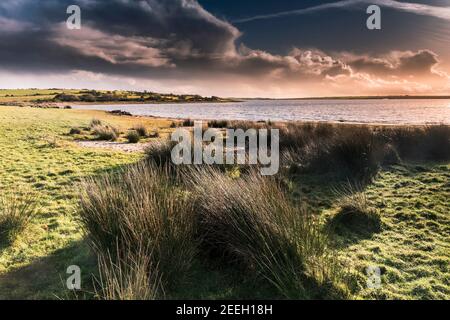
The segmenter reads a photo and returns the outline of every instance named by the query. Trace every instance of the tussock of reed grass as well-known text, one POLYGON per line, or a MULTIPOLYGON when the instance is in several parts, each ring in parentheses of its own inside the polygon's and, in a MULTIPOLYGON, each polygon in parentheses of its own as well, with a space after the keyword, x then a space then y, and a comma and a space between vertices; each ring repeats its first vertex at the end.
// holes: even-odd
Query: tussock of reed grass
POLYGON ((119 131, 117 128, 107 125, 97 125, 92 128, 92 131, 98 140, 113 141, 117 140, 117 139, 119 135, 119 131))
POLYGON ((90 121, 89 127, 92 128, 97 127, 95 126, 100 126, 102 125, 102 121, 100 119, 94 118, 90 121))
POLYGON ((171 166, 172 164, 172 151, 176 143, 170 140, 164 140, 160 141, 155 141, 145 148, 146 160, 157 165, 158 167, 171 166))
POLYGON ((356 184, 349 183, 335 190, 336 195, 339 200, 339 212, 332 218, 331 225, 339 231, 339 229, 349 230, 356 233, 368 233, 379 232, 381 229, 381 220, 380 213, 370 205, 365 192, 362 187, 356 184))
POLYGON ((213 121, 208 121, 208 127, 211 128, 228 128, 230 123, 226 120, 211 120, 213 121))
POLYGON ((137 143, 139 142, 141 138, 140 134, 136 131, 134 130, 132 130, 127 133, 126 138, 127 139, 129 143, 137 143))
POLYGON ((83 190, 80 203, 80 211, 83 227, 93 244, 96 251, 102 253, 108 253, 113 256, 117 252, 125 255, 115 256, 114 264, 128 264, 129 251, 136 255, 135 250, 139 250, 139 254, 150 262, 149 271, 149 276, 155 282, 154 276, 161 276, 163 288, 170 288, 182 280, 182 275, 187 272, 196 253, 196 243, 194 238, 196 224, 194 204, 182 190, 172 183, 172 176, 168 169, 158 168, 151 164, 144 162, 126 169, 119 173, 114 173, 95 179, 86 179, 81 186, 83 190), (159 268, 156 271, 152 266, 159 268))
POLYGON ((141 124, 136 126, 132 129, 135 131, 139 134, 139 136, 144 138, 148 136, 148 131, 146 127, 144 126, 146 125, 141 124))
POLYGON ((145 251, 138 250, 135 252, 130 251, 124 253, 120 252, 113 256, 108 252, 98 251, 98 262, 100 274, 97 284, 96 296, 103 300, 155 300, 165 295, 162 286, 158 267, 153 265, 145 251))
POLYGON ((203 236, 202 241, 203 247, 213 254, 221 253, 222 258, 236 265, 241 265, 251 274, 255 272, 272 284, 282 297, 296 299, 318 297, 322 298, 344 296, 346 291, 341 281, 337 266, 329 254, 326 237, 321 231, 316 219, 299 206, 292 204, 283 191, 279 183, 272 179, 264 178, 254 171, 242 178, 234 179, 214 169, 209 168, 201 169, 190 170, 188 175, 198 202, 201 222, 199 228, 203 236), (323 290, 325 286, 329 286, 328 290, 323 290))

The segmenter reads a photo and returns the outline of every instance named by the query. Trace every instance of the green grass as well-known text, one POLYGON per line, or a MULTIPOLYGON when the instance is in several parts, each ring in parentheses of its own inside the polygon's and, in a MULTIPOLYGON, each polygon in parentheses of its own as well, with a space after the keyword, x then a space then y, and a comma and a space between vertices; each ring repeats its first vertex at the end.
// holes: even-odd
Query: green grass
MULTIPOLYGON (((40 210, 39 214, 33 217, 31 225, 25 233, 20 235, 13 245, 0 250, 0 298, 7 298, 13 296, 24 298, 51 298, 60 292, 56 288, 63 290, 59 276, 59 272, 63 275, 70 259, 58 261, 47 267, 52 269, 54 264, 61 264, 57 273, 30 276, 33 286, 39 287, 39 282, 52 276, 52 283, 46 283, 38 290, 34 291, 20 290, 30 286, 28 276, 12 277, 11 275, 22 270, 33 269, 33 265, 71 246, 75 256, 86 257, 86 247, 74 245, 82 239, 78 219, 75 215, 75 206, 77 202, 77 191, 72 187, 81 177, 98 174, 122 165, 134 162, 141 156, 116 152, 82 149, 73 144, 66 135, 72 126, 87 126, 93 115, 61 110, 46 110, 23 108, 0 107, 0 188, 6 190, 16 190, 21 187, 30 189, 36 193, 40 210), (12 293, 10 283, 15 283, 12 293), (21 294, 15 295, 14 291, 19 291, 21 294)), ((63 254, 61 259, 68 258, 63 254)), ((54 259, 59 260, 58 255, 54 259)))
MULTIPOLYGON (((84 177, 98 175, 138 161, 143 155, 81 148, 72 141, 78 137, 69 135, 71 127, 87 128, 94 117, 118 127, 124 132, 143 122, 149 131, 169 132, 170 121, 114 116, 95 111, 0 107, 0 190, 30 189, 37 195, 39 211, 24 232, 20 233, 12 245, 0 246, 0 299, 20 298, 24 299, 73 297, 64 288, 66 267, 75 263, 82 268, 83 288, 91 289, 91 273, 97 273, 96 260, 82 234, 76 210, 78 190, 73 186, 84 177)), ((450 163, 405 162, 402 164, 384 168, 366 188, 367 204, 381 214, 381 232, 362 234, 349 231, 332 235, 333 246, 338 250, 339 259, 355 273, 359 281, 355 291, 355 298, 377 299, 450 299, 450 226, 449 221, 450 163), (371 265, 380 266, 383 272, 381 289, 366 289, 365 284, 365 268, 371 265)), ((241 276, 228 266, 207 264, 200 258, 194 262, 193 271, 186 280, 186 285, 173 295, 177 298, 273 298, 273 290, 265 284, 241 276)), ((301 174, 286 182, 292 199, 307 203, 310 210, 320 213, 325 226, 340 210, 339 201, 333 189, 343 183, 327 175, 301 174)), ((6 94, 15 94, 0 90, 0 102, 6 94)))
POLYGON ((449 217, 450 179, 450 165, 435 164, 419 165, 394 166, 391 170, 382 172, 379 177, 367 190, 368 197, 373 206, 381 211, 381 215, 383 226, 382 232, 367 239, 362 239, 343 248, 342 255, 349 258, 359 271, 370 264, 380 266, 384 273, 382 277, 383 285, 380 290, 372 290, 364 289, 358 293, 363 298, 398 299, 450 299, 450 274, 449 270, 450 260, 450 221, 449 217))
MULTIPOLYGON (((333 234, 335 248, 339 251, 340 258, 356 272, 359 282, 357 297, 367 299, 450 299, 450 269, 450 228, 448 199, 450 195, 450 164, 416 163, 408 163, 403 165, 393 166, 380 172, 373 183, 368 186, 365 191, 369 208, 380 212, 382 225, 380 232, 364 233, 347 231, 333 234), (371 265, 380 267, 382 271, 382 289, 366 289, 365 284, 365 269, 371 265)), ((347 184, 341 181, 336 181, 329 175, 303 175, 298 177, 291 187, 297 198, 308 199, 309 206, 320 209, 324 221, 332 221, 341 209, 339 200, 334 189, 337 185, 347 184)))

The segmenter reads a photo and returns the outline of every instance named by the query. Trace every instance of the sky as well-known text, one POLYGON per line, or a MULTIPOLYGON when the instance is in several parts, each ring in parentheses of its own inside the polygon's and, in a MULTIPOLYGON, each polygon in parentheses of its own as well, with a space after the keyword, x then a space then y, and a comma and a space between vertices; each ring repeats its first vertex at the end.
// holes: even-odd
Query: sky
POLYGON ((450 95, 450 0, 327 0, 50 0, 0 0, 0 88, 77 88, 141 90, 183 94, 194 93, 207 96, 288 98, 299 97, 383 95, 450 95), (366 25, 367 7, 374 4, 381 8, 381 30, 369 30, 366 25), (81 30, 67 29, 67 7, 74 4, 81 8, 81 30))

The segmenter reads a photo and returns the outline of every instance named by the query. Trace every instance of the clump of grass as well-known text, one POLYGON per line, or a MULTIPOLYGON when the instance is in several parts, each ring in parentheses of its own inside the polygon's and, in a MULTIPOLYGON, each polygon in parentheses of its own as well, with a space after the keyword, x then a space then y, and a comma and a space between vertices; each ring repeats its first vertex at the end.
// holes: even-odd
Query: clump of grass
POLYGON ((16 194, 0 194, 0 243, 5 244, 12 244, 20 234, 26 229, 34 215, 37 213, 37 203, 35 197, 31 194, 26 195, 16 194))
POLYGON ((127 139, 129 143, 138 143, 140 141, 141 137, 141 136, 137 131, 133 130, 132 130, 127 133, 126 138, 127 139))
POLYGON ((228 126, 229 126, 229 128, 236 130, 241 129, 244 131, 246 131, 250 129, 258 129, 262 127, 262 125, 257 123, 253 121, 231 121, 228 126))
POLYGON ((208 127, 211 128, 228 128, 229 126, 229 121, 225 120, 211 120, 213 121, 208 121, 208 127))
POLYGON ((95 137, 99 140, 110 141, 116 141, 118 137, 119 133, 118 129, 108 125, 98 125, 92 128, 93 134, 97 136, 95 137))
MULTIPOLYGON (((87 179, 82 184, 82 192, 80 204, 80 214, 83 227, 93 244, 97 252, 111 254, 113 261, 119 268, 124 265, 131 265, 137 267, 144 261, 148 261, 146 273, 152 283, 157 283, 161 278, 161 284, 164 289, 169 289, 178 284, 189 269, 196 252, 195 230, 196 224, 195 205, 184 192, 174 185, 169 169, 164 170, 146 162, 129 167, 120 173, 112 173, 97 179, 87 179), (130 256, 137 260, 137 265, 135 260, 130 261, 130 256)), ((134 279, 140 275, 129 275, 134 279)), ((126 273, 134 270, 126 269, 126 273)), ((136 270, 142 272, 141 267, 136 270)))
POLYGON ((305 298, 338 298, 346 295, 346 286, 341 281, 339 269, 328 250, 326 237, 321 231, 317 221, 300 206, 292 204, 282 190, 281 186, 274 179, 261 177, 258 173, 252 172, 242 178, 234 179, 214 169, 209 168, 197 169, 191 170, 188 176, 196 195, 200 214, 200 232, 203 236, 202 243, 204 248, 214 256, 222 256, 225 260, 243 267, 251 274, 256 274, 269 281, 282 297, 294 299, 305 298))
POLYGON ((81 129, 77 127, 72 127, 74 128, 71 128, 69 133, 70 135, 74 135, 81 134, 82 132, 82 130, 81 129))
POLYGON ((170 140, 165 140, 163 141, 157 141, 147 146, 145 150, 146 158, 149 162, 153 163, 160 167, 169 166, 172 164, 172 151, 176 143, 170 140))
POLYGON ((100 277, 98 283, 99 288, 96 293, 97 297, 104 300, 155 300, 163 295, 163 291, 161 285, 161 281, 157 267, 153 267, 151 262, 145 252, 138 250, 137 253, 130 251, 124 253, 117 253, 114 258, 109 252, 105 253, 101 251, 98 252, 98 262, 100 277), (124 254, 125 256, 118 259, 116 258, 124 254))
POLYGON ((402 159, 421 160, 444 161, 450 159, 450 126, 442 124, 443 125, 433 125, 421 127, 416 126, 389 128, 382 130, 382 133, 391 144, 395 146, 399 154, 402 159))
POLYGON ((375 209, 370 206, 366 194, 359 185, 349 184, 340 189, 336 189, 335 192, 339 199, 339 212, 332 218, 331 225, 333 227, 338 231, 349 230, 355 233, 370 233, 379 232, 381 229, 381 220, 380 213, 375 209))
POLYGON ((92 128, 97 127, 95 126, 100 126, 102 125, 102 121, 100 119, 94 118, 90 121, 89 127, 92 128))
POLYGON ((301 158, 304 168, 313 172, 333 172, 336 176, 350 179, 364 183, 369 183, 377 173, 384 156, 384 145, 376 134, 371 129, 366 127, 353 126, 351 127, 344 127, 335 130, 335 132, 330 138, 326 132, 326 138, 314 138, 305 145, 301 150, 303 154, 301 158))
POLYGON ((148 136, 148 131, 146 127, 142 124, 136 126, 132 129, 135 131, 139 134, 139 136, 144 138, 148 136))

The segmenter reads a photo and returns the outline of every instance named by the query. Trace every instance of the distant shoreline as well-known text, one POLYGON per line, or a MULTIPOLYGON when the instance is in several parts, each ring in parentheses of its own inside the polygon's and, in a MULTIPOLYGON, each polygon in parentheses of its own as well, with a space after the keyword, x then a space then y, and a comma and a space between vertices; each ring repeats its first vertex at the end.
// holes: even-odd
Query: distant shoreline
POLYGON ((450 100, 450 95, 448 96, 354 96, 332 97, 315 97, 293 98, 234 98, 240 100, 246 100, 250 101, 255 100, 266 100, 271 101, 284 100, 282 101, 291 100, 429 100, 450 100))

